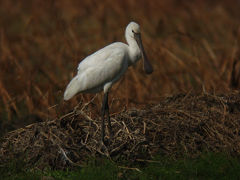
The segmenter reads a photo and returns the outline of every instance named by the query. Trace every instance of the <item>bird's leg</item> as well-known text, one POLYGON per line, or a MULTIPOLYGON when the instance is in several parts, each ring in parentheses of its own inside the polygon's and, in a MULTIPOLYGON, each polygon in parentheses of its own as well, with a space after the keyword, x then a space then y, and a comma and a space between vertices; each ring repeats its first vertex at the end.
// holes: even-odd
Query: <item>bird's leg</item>
POLYGON ((111 138, 113 136, 111 123, 109 114, 109 110, 108 99, 108 95, 107 97, 106 104, 105 108, 108 122, 108 128, 110 136, 111 138))
POLYGON ((102 114, 101 113, 102 117, 102 140, 104 144, 105 130, 105 121, 104 117, 106 108, 106 104, 108 100, 108 91, 105 95, 104 93, 104 98, 103 99, 101 112, 102 114))

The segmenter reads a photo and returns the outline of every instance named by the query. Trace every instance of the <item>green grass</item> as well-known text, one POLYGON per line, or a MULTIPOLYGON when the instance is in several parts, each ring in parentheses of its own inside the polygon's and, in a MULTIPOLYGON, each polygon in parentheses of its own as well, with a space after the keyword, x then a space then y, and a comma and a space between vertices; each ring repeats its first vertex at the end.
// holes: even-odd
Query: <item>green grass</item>
POLYGON ((236 158, 223 154, 205 153, 201 157, 194 159, 188 158, 184 158, 176 160, 172 160, 166 157, 162 157, 158 156, 153 160, 149 162, 137 162, 130 165, 126 163, 120 162, 116 163, 106 159, 91 160, 86 167, 77 168, 73 170, 47 170, 43 172, 38 170, 32 170, 24 166, 24 162, 19 160, 19 161, 12 162, 5 166, 1 166, 0 171, 2 179, 41 179, 43 176, 61 180, 62 179, 134 179, 138 179, 142 180, 149 179, 240 179, 240 159, 236 158))

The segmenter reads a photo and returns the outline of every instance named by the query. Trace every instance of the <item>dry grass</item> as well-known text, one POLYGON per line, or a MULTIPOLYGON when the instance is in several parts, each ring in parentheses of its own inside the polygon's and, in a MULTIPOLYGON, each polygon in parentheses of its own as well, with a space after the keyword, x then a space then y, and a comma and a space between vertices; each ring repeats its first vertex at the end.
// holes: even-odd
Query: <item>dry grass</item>
POLYGON ((126 160, 131 162, 148 160, 157 155, 167 155, 174 158, 187 156, 196 157, 200 155, 203 151, 208 152, 223 152, 230 155, 236 156, 240 156, 240 138, 239 134, 240 124, 240 92, 226 95, 217 96, 209 94, 193 95, 195 94, 182 94, 162 99, 159 104, 150 106, 146 109, 140 110, 134 109, 111 116, 114 135, 112 139, 106 136, 106 147, 101 140, 101 118, 90 118, 89 104, 77 107, 74 111, 54 120, 32 124, 20 129, 8 133, 0 142, 0 160, 3 164, 8 162, 13 159, 23 159, 29 167, 36 167, 42 169, 48 167, 60 169, 73 166, 84 165, 89 158, 104 156, 114 160, 126 160))

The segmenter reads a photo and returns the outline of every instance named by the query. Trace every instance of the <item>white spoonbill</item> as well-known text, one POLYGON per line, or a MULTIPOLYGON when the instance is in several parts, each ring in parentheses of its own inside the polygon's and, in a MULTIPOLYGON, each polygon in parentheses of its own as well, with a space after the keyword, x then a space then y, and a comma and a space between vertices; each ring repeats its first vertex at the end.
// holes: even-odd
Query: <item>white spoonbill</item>
POLYGON ((125 37, 128 44, 125 44, 121 42, 116 42, 109 45, 88 56, 79 63, 77 75, 71 80, 66 89, 64 93, 64 100, 68 100, 78 93, 95 93, 99 92, 103 90, 104 94, 101 112, 102 110, 102 140, 104 143, 105 131, 105 123, 104 117, 106 112, 108 122, 108 126, 110 134, 112 135, 112 131, 110 119, 109 114, 108 97, 108 93, 115 82, 119 80, 121 76, 125 73, 128 67, 134 64, 142 57, 144 61, 143 66, 146 73, 149 74, 153 72, 152 66, 148 60, 145 53, 144 48, 142 44, 140 30, 140 26, 134 22, 130 22, 127 26, 125 32, 125 37))

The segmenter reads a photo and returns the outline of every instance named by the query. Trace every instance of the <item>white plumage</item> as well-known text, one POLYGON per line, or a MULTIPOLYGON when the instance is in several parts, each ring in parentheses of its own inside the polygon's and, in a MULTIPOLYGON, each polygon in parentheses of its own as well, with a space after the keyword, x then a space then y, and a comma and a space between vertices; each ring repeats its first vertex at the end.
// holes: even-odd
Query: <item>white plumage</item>
POLYGON ((124 73, 127 69, 128 65, 127 56, 125 52, 127 49, 126 45, 122 43, 114 43, 106 47, 87 57, 80 63, 78 67, 78 71, 77 75, 73 78, 67 87, 64 96, 64 100, 68 100, 72 97, 79 92, 92 93, 96 93, 103 90, 105 86, 105 92, 110 88, 112 84, 118 80, 124 73))
MULTIPOLYGON (((64 96, 64 100, 68 100, 78 93, 96 93, 104 90, 104 94, 111 88, 112 84, 116 82, 123 75, 127 69, 127 67, 135 63, 140 59, 141 55, 141 51, 139 46, 134 36, 134 32, 135 33, 140 35, 140 28, 138 24, 134 22, 132 22, 127 26, 125 34, 128 45, 120 42, 113 43, 99 50, 81 61, 78 67, 78 73, 71 81, 68 85, 65 91, 64 96)), ((152 71, 151 69, 147 71, 152 71)))

